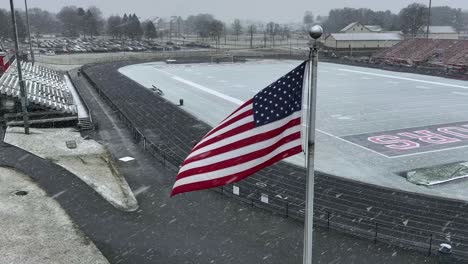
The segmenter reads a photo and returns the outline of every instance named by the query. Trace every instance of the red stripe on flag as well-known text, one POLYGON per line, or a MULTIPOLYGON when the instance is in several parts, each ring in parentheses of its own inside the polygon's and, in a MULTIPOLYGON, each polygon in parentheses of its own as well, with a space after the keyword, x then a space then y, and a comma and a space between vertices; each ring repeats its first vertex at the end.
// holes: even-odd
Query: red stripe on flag
POLYGON ((183 185, 177 187, 172 190, 171 196, 182 193, 192 191, 211 188, 220 186, 236 182, 241 180, 259 171, 264 168, 269 166, 283 159, 297 154, 303 151, 301 146, 298 146, 282 152, 268 160, 263 163, 249 169, 238 173, 226 176, 221 178, 204 181, 197 182, 189 184, 183 185))
POLYGON ((282 133, 286 130, 292 127, 297 126, 301 124, 301 118, 299 117, 290 121, 282 126, 272 130, 259 134, 255 134, 252 136, 226 145, 221 147, 204 152, 185 160, 182 165, 183 166, 195 161, 200 160, 221 154, 229 151, 247 146, 256 143, 267 140, 276 136, 282 133))
POLYGON ((283 145, 300 138, 301 134, 300 132, 296 132, 283 138, 271 145, 265 148, 255 151, 249 153, 244 155, 235 157, 228 159, 215 163, 208 165, 187 170, 182 172, 178 175, 176 180, 192 176, 198 174, 207 173, 227 168, 254 160, 262 157, 274 151, 283 145))
POLYGON ((243 108, 248 105, 252 103, 253 103, 253 98, 250 99, 243 104, 232 113, 229 115, 224 119, 219 123, 221 123, 228 119, 229 118, 243 108))
POLYGON ((223 128, 224 128, 246 117, 253 115, 253 110, 251 109, 233 118, 227 122, 223 124, 220 125, 212 130, 206 135, 201 139, 207 138, 207 137, 223 128))
POLYGON ((208 140, 203 142, 196 146, 195 147, 192 151, 192 152, 197 150, 208 145, 214 144, 215 143, 221 140, 244 132, 253 129, 255 126, 254 122, 250 122, 240 126, 228 131, 208 140))

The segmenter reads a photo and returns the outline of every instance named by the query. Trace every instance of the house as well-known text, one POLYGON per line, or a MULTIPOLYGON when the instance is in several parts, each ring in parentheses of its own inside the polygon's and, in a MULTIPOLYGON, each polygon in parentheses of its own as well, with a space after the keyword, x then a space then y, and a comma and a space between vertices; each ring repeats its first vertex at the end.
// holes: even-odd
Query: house
POLYGON ((362 24, 358 22, 355 22, 351 23, 344 28, 340 30, 340 33, 373 33, 382 32, 382 27, 377 25, 362 25, 362 24))
MULTIPOLYGON (((429 29, 429 33, 428 37, 432 39, 459 39, 459 35, 455 29, 451 26, 430 26, 429 29)), ((421 37, 426 37, 427 35, 427 26, 424 26, 420 28, 418 36, 421 37)))
POLYGON ((324 45, 329 48, 340 49, 369 49, 386 48, 391 47, 399 42, 403 39, 401 34, 395 32, 383 33, 375 33, 371 32, 369 33, 331 33, 325 38, 324 45))

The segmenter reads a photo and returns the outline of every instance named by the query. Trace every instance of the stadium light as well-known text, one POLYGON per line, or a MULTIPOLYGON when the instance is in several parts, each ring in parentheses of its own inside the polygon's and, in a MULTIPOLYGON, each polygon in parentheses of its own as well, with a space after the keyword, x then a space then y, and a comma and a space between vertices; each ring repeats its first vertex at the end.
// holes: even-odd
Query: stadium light
POLYGON ((18 35, 16 21, 14 5, 13 0, 10 0, 11 15, 12 21, 13 34, 15 43, 15 51, 16 63, 18 75, 20 89, 21 103, 22 113, 24 124, 24 128, 25 134, 29 134, 29 129, 28 116, 26 96, 26 91, 22 74, 21 63, 20 57, 19 56, 19 52, 18 35))
POLYGON ((426 37, 428 40, 429 36, 429 32, 431 21, 431 10, 432 0, 429 0, 428 18, 427 27, 426 37))
POLYGON ((34 65, 35 63, 34 53, 33 52, 31 38, 30 27, 28 11, 27 0, 25 0, 25 8, 26 18, 27 30, 29 41, 29 45, 31 57, 32 64, 34 65))

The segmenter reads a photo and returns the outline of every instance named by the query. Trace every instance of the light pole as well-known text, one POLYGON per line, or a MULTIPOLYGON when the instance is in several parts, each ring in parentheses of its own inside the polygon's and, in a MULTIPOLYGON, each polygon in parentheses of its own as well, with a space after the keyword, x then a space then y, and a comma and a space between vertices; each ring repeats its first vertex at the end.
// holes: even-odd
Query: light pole
POLYGON ((32 48, 31 36, 30 31, 30 27, 28 11, 27 0, 25 0, 25 8, 26 16, 27 30, 29 41, 29 45, 31 57, 32 64, 34 65, 35 61, 34 54, 32 48))
POLYGON ((429 34, 431 19, 431 12, 432 0, 429 0, 428 18, 427 27, 426 38, 429 38, 429 34))
POLYGON ((11 15, 12 21, 13 33, 15 44, 15 48, 16 64, 18 75, 20 89, 21 103, 22 113, 24 125, 25 134, 29 134, 28 112, 27 110, 26 91, 22 73, 21 63, 19 55, 18 33, 17 30, 15 12, 13 0, 10 0, 11 15))

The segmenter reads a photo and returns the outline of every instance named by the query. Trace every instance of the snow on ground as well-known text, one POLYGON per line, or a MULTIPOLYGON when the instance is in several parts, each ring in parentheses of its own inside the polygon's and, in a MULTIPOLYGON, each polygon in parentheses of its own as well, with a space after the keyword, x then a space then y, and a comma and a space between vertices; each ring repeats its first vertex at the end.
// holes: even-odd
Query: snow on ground
POLYGON ((50 197, 26 176, 14 170, 0 167, 0 213, 1 217, 0 232, 0 263, 43 264, 55 264, 62 263, 75 264, 88 263, 99 264, 109 263, 106 259, 91 241, 84 236, 81 231, 76 229, 72 221, 56 201, 50 197), (17 195, 17 191, 26 191, 27 195, 17 195))
MULTIPOLYGON (((466 95, 460 95, 468 89, 468 82, 430 76, 326 63, 320 63, 318 81, 316 144, 316 169, 326 173, 392 188, 458 199, 468 200, 468 180, 460 180, 435 187, 418 186, 409 182, 399 174, 405 171, 468 160, 468 148, 448 149, 430 153, 418 153, 411 155, 392 158, 384 157, 342 138, 350 135, 457 122, 468 121, 468 103, 466 95)), ((212 126, 216 125, 239 106, 239 102, 246 101, 266 86, 298 65, 301 61, 287 60, 255 60, 244 63, 206 64, 167 64, 158 62, 130 65, 118 69, 121 73, 149 89, 154 85, 164 92, 164 98, 176 104, 184 98, 183 109, 212 126)), ((298 155, 289 160, 297 164, 304 164, 302 155, 298 155)))
POLYGON ((77 176, 91 187, 114 206, 125 211, 132 211, 138 208, 137 201, 123 176, 120 175, 109 152, 101 145, 93 140, 86 140, 81 137, 80 133, 70 128, 37 129, 33 128, 30 129, 30 135, 24 135, 24 128, 16 127, 9 127, 6 132, 5 138, 4 142, 14 145, 45 159, 49 159, 77 176), (66 141, 75 141, 77 147, 73 149, 67 148, 66 141))

